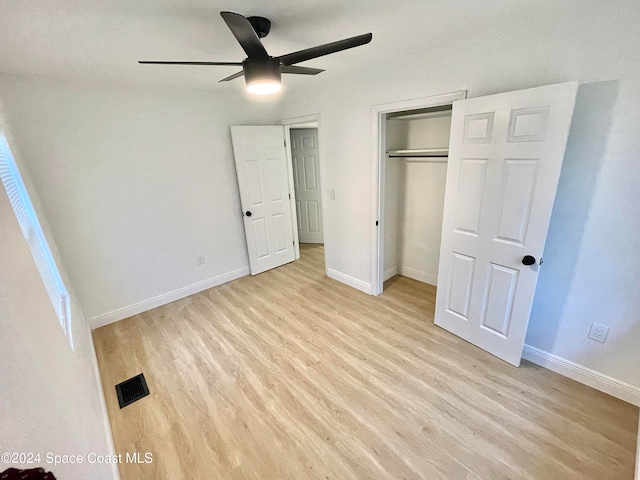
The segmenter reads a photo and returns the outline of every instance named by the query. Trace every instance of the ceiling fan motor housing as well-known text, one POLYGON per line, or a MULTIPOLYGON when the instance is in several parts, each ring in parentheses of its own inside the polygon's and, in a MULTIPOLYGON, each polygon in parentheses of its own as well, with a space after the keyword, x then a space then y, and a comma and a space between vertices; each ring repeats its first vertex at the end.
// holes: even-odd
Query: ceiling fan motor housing
POLYGON ((247 21, 248 20, 255 31, 259 38, 264 38, 269 34, 271 26, 271 22, 266 18, 258 16, 250 16, 252 17, 247 17, 247 21))

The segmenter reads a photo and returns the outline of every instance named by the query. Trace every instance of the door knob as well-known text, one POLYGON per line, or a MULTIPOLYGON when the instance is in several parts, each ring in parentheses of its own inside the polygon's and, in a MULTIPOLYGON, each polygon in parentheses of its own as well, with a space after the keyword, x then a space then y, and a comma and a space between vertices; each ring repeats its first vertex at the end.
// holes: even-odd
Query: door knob
POLYGON ((527 266, 534 265, 536 262, 536 258, 530 255, 525 255, 522 260, 522 264, 527 266))
POLYGON ((252 216, 252 212, 250 211, 248 211, 244 214, 248 217, 251 217, 252 216))

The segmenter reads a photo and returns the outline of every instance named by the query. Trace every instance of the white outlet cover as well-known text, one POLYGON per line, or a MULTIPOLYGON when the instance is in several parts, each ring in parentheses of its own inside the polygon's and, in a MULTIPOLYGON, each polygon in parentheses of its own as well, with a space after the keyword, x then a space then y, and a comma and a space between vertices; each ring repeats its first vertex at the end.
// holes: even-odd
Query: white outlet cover
POLYGON ((205 263, 205 259, 204 255, 200 255, 196 256, 196 261, 198 265, 201 265, 205 263))
POLYGON ((609 327, 596 323, 592 323, 588 338, 603 343, 605 343, 609 331, 609 327))

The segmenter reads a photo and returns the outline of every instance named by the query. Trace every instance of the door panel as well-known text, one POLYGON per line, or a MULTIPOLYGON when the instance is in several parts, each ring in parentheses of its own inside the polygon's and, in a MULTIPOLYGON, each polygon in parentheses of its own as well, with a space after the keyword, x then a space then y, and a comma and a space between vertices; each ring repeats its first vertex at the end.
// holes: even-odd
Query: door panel
POLYGON ((313 200, 309 200, 306 205, 307 207, 308 228, 310 232, 319 232, 321 228, 320 225, 320 213, 319 202, 313 200))
POLYGON ((449 286, 449 292, 447 304, 447 311, 466 321, 468 316, 470 303, 473 275, 475 264, 475 258, 465 255, 459 253, 453 252, 451 262, 451 272, 449 286))
POLYGON ((268 237, 265 218, 254 218, 248 219, 249 227, 249 234, 253 236, 255 244, 256 255, 259 260, 269 256, 269 250, 268 237))
POLYGON ((497 207, 501 210, 497 224, 497 231, 494 240, 515 244, 521 246, 525 244, 536 183, 538 159, 523 160, 519 159, 507 159, 504 163, 504 173, 501 188, 502 194, 497 207))
POLYGON ((487 163, 487 159, 463 159, 461 163, 460 178, 458 187, 456 203, 459 205, 465 205, 465 208, 456 208, 455 232, 465 234, 477 237, 480 221, 481 202, 477 202, 477 198, 482 198, 485 185, 485 180, 487 163))
POLYGON ((508 332, 508 328, 511 321, 513 302, 515 296, 519 272, 519 270, 495 264, 490 264, 490 270, 489 277, 480 325, 506 337, 508 332))
POLYGON ((261 183, 259 162, 255 160, 245 162, 245 167, 247 183, 247 189, 251 207, 262 205, 263 199, 262 185, 261 183))
POLYGON ((311 156, 302 156, 304 164, 305 178, 305 189, 317 191, 318 190, 316 176, 316 164, 317 158, 316 154, 311 156))
POLYGON ((574 107, 577 83, 573 82, 459 101, 454 102, 445 200, 440 266, 436 307, 435 323, 470 342, 515 365, 519 365, 538 275, 538 263, 528 267, 522 264, 524 255, 533 255, 538 262, 542 256, 574 107))
POLYGON ((289 191, 283 126, 233 126, 231 130, 235 161, 241 200, 251 273, 254 275, 294 260, 293 232, 291 222, 291 206, 289 200, 289 191))
POLYGON ((293 166, 294 185, 296 201, 299 238, 300 243, 323 243, 322 216, 321 189, 319 170, 319 159, 317 129, 313 128, 306 129, 291 129, 291 150, 293 166))

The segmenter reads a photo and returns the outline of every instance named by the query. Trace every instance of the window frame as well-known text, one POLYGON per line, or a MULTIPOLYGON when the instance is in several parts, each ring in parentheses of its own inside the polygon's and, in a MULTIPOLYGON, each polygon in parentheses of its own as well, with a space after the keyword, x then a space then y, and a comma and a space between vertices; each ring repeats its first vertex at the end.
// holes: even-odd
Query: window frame
POLYGON ((8 196, 13 210, 29 248, 57 317, 72 349, 73 345, 70 298, 61 276, 22 178, 8 143, 7 137, 0 133, 0 179, 8 196))

